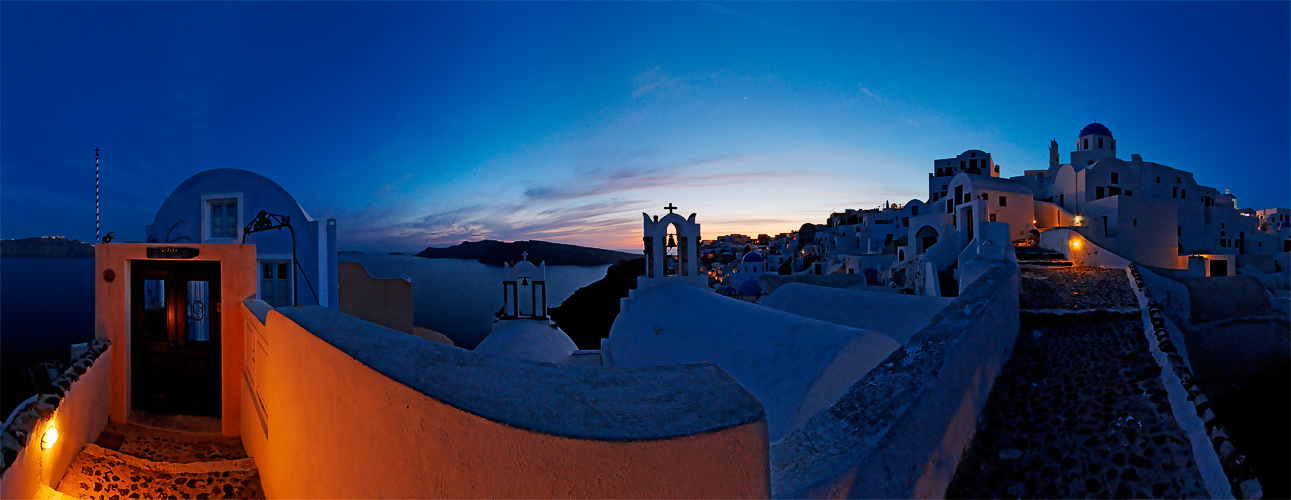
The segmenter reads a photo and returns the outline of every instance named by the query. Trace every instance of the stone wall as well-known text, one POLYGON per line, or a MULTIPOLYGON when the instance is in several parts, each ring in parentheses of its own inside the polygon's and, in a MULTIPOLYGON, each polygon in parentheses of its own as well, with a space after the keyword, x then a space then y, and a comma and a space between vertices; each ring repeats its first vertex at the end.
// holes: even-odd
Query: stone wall
POLYGON ((711 363, 630 369, 588 366, 561 366, 482 355, 413 337, 317 305, 269 310, 257 299, 243 302, 249 334, 265 349, 255 351, 244 378, 243 405, 263 407, 263 413, 243 412, 242 440, 256 463, 269 498, 696 497, 766 497, 770 494, 765 413, 750 393, 711 363))
POLYGON ((1194 453, 1198 457, 1197 464, 1212 495, 1220 498, 1231 495, 1235 498, 1262 498, 1262 489, 1252 470, 1245 463, 1245 458, 1235 447, 1215 415, 1208 399, 1196 383, 1190 368, 1176 348, 1166 327, 1166 317, 1161 307, 1151 296, 1144 280, 1135 265, 1129 265, 1128 269, 1136 285, 1137 293, 1142 299, 1151 328, 1152 345, 1164 360, 1159 360, 1165 370, 1162 375, 1168 389, 1183 389, 1171 395, 1171 403, 1180 426, 1193 437, 1194 453), (1212 463, 1217 459, 1223 471, 1214 471, 1212 463), (1218 485, 1222 480, 1226 480, 1227 491, 1218 485), (1219 478, 1212 479, 1218 472, 1219 478))
POLYGON ((1019 328, 1018 310, 1019 274, 1017 265, 1001 264, 973 283, 906 343, 856 383, 830 407, 815 416, 771 448, 773 495, 778 498, 838 497, 883 498, 930 498, 943 496, 965 448, 972 442, 978 418, 997 375, 1011 353, 1019 328))
POLYGON ((49 391, 37 395, 18 407, 0 430, 3 460, 0 470, 0 498, 33 498, 46 496, 62 477, 68 466, 86 443, 94 441, 107 424, 109 404, 111 394, 109 380, 112 354, 109 350, 110 340, 96 338, 62 375, 52 381, 49 391), (51 429, 57 432, 58 438, 49 449, 42 447, 43 436, 51 429))

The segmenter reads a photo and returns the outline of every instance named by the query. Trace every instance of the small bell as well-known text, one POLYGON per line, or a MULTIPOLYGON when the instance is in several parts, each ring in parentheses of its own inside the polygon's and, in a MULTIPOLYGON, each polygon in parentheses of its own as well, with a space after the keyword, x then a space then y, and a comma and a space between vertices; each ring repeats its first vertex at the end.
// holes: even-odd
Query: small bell
POLYGON ((677 247, 677 245, 675 241, 674 235, 670 234, 668 239, 667 246, 669 248, 673 248, 677 247))
POLYGON ((528 277, 526 276, 522 276, 521 286, 526 287, 528 286, 528 277))

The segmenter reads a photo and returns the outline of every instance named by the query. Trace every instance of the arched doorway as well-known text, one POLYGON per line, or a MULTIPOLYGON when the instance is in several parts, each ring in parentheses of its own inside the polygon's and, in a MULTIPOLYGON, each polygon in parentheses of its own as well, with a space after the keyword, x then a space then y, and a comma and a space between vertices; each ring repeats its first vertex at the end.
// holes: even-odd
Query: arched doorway
POLYGON ((924 226, 916 232, 915 237, 916 253, 921 254, 926 253, 927 249, 932 246, 938 241, 939 235, 937 231, 932 226, 924 226))

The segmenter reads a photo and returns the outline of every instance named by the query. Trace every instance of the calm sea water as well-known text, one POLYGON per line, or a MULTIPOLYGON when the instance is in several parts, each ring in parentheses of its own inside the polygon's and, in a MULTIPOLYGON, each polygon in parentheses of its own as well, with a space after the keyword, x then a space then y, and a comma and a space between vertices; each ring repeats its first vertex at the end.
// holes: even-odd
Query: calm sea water
MULTIPOLYGON (((489 333, 494 315, 502 306, 502 268, 481 264, 473 260, 461 259, 429 259, 406 255, 345 254, 339 256, 339 260, 361 263, 373 277, 392 278, 404 273, 412 279, 415 308, 415 325, 442 333, 454 340, 455 344, 464 348, 473 348, 489 333)), ((547 266, 547 300, 549 309, 560 304, 578 289, 604 277, 608 265, 586 267, 576 266, 547 266)))
MULTIPOLYGON (((94 290, 94 260, 90 258, 6 258, 0 259, 0 419, 4 419, 16 405, 35 393, 24 371, 39 362, 67 362, 70 356, 70 345, 93 340, 94 290)), ((397 277, 400 273, 411 277, 414 290, 415 324, 448 335, 459 346, 472 349, 489 333, 494 314, 502 305, 502 268, 483 265, 473 260, 451 259, 427 259, 404 255, 339 255, 341 261, 360 262, 375 277, 397 277)), ((557 306, 579 288, 604 277, 607 265, 589 267, 567 266, 548 266, 548 307, 557 306)))
POLYGON ((24 372, 37 362, 68 362, 70 358, 70 345, 93 340, 94 288, 94 258, 20 258, 0 257, 0 419, 4 419, 15 406, 34 394, 34 389, 24 372))

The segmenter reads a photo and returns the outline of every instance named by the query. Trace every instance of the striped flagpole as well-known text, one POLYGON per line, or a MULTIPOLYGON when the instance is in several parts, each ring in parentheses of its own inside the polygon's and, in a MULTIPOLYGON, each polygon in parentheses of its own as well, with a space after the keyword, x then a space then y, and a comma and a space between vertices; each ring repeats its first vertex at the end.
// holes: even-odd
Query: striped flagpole
POLYGON ((100 149, 96 147, 95 152, 95 192, 96 214, 96 237, 94 243, 96 244, 101 241, 100 226, 100 198, 99 153, 100 149))

